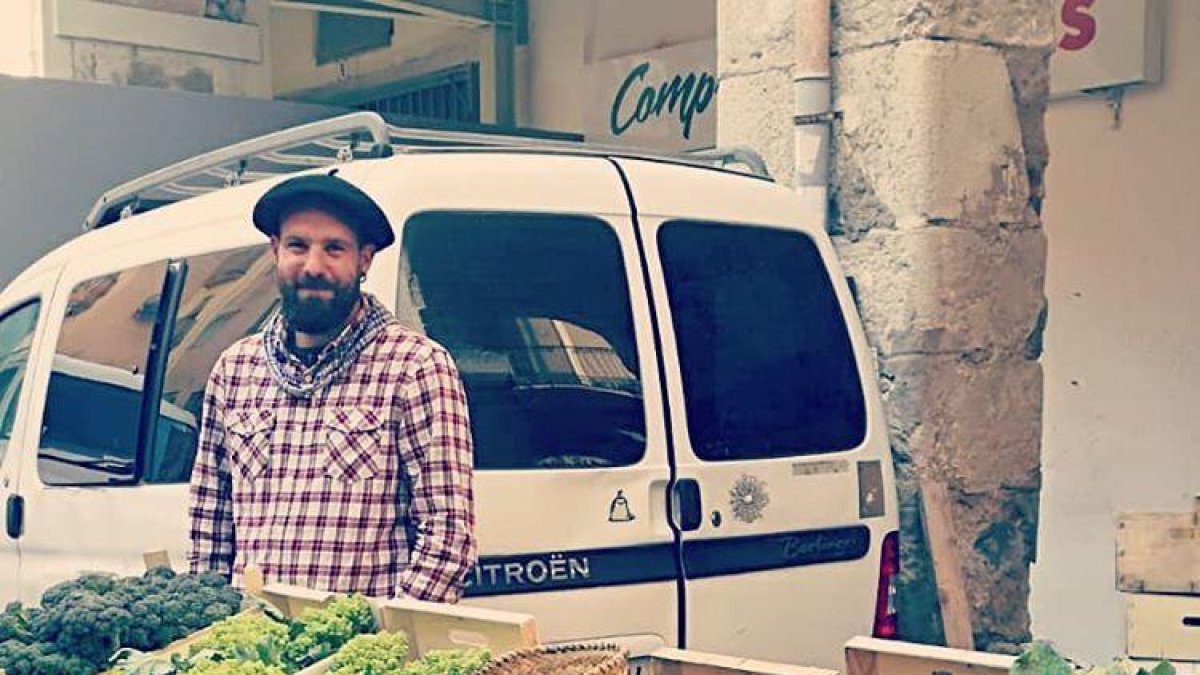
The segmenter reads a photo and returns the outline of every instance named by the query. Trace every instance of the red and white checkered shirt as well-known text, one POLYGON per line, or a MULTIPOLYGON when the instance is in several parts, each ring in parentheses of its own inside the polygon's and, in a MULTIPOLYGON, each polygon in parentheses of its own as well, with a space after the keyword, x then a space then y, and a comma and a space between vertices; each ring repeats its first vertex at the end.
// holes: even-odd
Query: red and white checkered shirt
POLYGON ((391 316, 346 372, 308 398, 290 395, 278 386, 268 369, 262 334, 247 337, 226 350, 213 369, 206 391, 201 434, 190 488, 191 548, 189 558, 193 571, 214 570, 231 577, 239 585, 246 565, 253 562, 269 580, 338 592, 357 592, 376 597, 408 596, 424 600, 454 602, 459 598, 464 580, 476 557, 472 484, 472 445, 464 390, 450 355, 440 345, 399 325, 391 316))

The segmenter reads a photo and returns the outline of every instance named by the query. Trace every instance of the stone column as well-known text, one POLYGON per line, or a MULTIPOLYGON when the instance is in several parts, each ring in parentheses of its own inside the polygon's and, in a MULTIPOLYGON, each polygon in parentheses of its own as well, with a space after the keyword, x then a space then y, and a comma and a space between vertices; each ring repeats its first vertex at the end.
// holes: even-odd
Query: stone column
MULTIPOLYGON (((1029 638, 1028 571, 1036 551, 1042 405, 1041 334, 1044 321, 1045 239, 1040 220, 1043 169, 1047 159, 1042 125, 1054 28, 1052 0, 834 0, 833 72, 836 121, 829 224, 846 272, 857 281, 862 316, 877 356, 896 462, 901 504, 904 577, 900 599, 902 636, 924 642, 942 641, 930 559, 922 534, 920 480, 935 481, 947 487, 977 649, 1009 649, 1029 638)), ((792 0, 749 3, 720 0, 718 13, 719 143, 745 142, 765 151, 779 179, 791 176, 788 57, 792 0)))

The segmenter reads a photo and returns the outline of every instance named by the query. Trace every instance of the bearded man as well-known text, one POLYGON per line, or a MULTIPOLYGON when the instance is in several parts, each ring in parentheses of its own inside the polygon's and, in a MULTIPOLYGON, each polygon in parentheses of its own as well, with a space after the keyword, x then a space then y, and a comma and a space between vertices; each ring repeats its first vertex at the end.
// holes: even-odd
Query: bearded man
POLYGON ((199 445, 190 487, 190 565, 193 572, 216 571, 241 586, 246 565, 256 565, 267 580, 329 591, 456 602, 476 555, 472 485, 472 444, 464 389, 449 353, 430 339, 403 327, 375 297, 360 290, 375 254, 393 243, 395 236, 384 212, 369 196, 342 178, 329 174, 296 177, 277 184, 260 199, 253 211, 254 226, 270 238, 282 304, 261 332, 234 343, 215 364, 206 388, 199 445))

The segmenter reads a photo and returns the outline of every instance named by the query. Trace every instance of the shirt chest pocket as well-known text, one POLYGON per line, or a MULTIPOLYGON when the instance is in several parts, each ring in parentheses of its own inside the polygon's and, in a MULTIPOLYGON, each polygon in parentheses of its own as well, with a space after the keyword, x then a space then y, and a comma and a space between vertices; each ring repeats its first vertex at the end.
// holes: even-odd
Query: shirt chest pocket
POLYGON ((270 447, 271 435, 275 425, 274 412, 268 409, 232 411, 226 421, 226 442, 231 469, 235 476, 247 482, 253 482, 265 473, 270 464, 270 447))
POLYGON ((346 482, 355 482, 377 477, 384 464, 382 454, 385 450, 382 443, 382 421, 376 413, 368 409, 350 408, 334 408, 325 414, 326 435, 324 452, 326 474, 335 480, 346 482))

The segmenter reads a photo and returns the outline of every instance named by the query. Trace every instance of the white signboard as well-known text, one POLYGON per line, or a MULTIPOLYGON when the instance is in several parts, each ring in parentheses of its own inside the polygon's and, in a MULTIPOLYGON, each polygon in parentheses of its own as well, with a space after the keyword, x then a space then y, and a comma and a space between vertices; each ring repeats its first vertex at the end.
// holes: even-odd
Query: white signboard
POLYGON ((1057 48, 1051 60, 1051 96, 1067 96, 1089 90, 1135 83, 1157 82, 1160 78, 1162 63, 1162 35, 1164 8, 1162 0, 1055 0, 1058 11, 1057 48))
POLYGON ((715 40, 702 40, 637 54, 595 62, 590 67, 590 85, 585 116, 587 141, 608 144, 633 145, 667 151, 676 151, 711 147, 715 144, 717 107, 716 50, 715 40))

